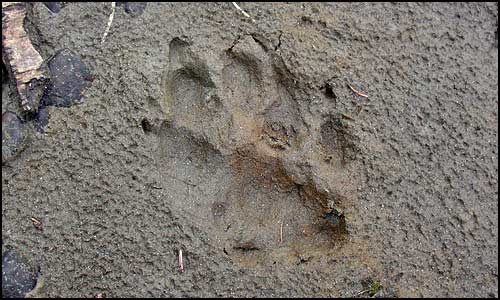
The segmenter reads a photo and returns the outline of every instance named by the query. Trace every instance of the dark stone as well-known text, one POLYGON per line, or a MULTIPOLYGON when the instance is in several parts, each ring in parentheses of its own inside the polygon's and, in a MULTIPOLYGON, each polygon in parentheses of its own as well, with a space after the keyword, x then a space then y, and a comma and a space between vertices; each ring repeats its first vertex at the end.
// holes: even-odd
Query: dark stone
POLYGON ((117 2, 117 6, 124 6, 125 12, 131 16, 134 17, 141 16, 147 6, 147 2, 117 2))
POLYGON ((2 116, 2 164, 12 159, 23 150, 24 146, 25 139, 25 135, 23 129, 24 125, 18 117, 18 116, 11 112, 7 111, 2 116))
POLYGON ((44 107, 40 108, 38 113, 35 119, 36 121, 36 123, 35 127, 38 132, 42 133, 44 132, 44 128, 48 125, 50 116, 49 115, 49 110, 47 107, 44 107))
POLYGON ((65 6, 63 2, 43 2, 43 3, 51 12, 55 13, 59 13, 61 9, 65 6))
POLYGON ((2 60, 2 83, 6 82, 8 78, 8 72, 2 60))
POLYGON ((340 216, 332 212, 330 213, 328 213, 325 215, 325 219, 329 221, 332 225, 336 226, 340 224, 340 216))
POLYGON ((379 290, 376 294, 371 297, 373 298, 398 298, 398 294, 396 289, 392 288, 388 289, 383 289, 379 290))
POLYGON ((142 127, 144 132, 147 133, 151 132, 153 130, 153 126, 145 117, 143 120, 142 118, 141 125, 142 127))
POLYGON ((27 263, 13 250, 8 250, 3 254, 2 261, 2 298, 22 298, 36 286, 36 276, 27 263))
POLYGON ((74 53, 66 48, 58 52, 48 63, 49 69, 51 73, 51 81, 47 90, 42 99, 42 106, 47 106, 49 105, 61 107, 68 107, 81 102, 83 89, 87 87, 92 80, 92 77, 90 71, 80 58, 74 53))
POLYGON ((333 209, 323 217, 330 222, 330 224, 334 226, 338 226, 342 223, 345 223, 345 219, 344 214, 335 209, 333 209))

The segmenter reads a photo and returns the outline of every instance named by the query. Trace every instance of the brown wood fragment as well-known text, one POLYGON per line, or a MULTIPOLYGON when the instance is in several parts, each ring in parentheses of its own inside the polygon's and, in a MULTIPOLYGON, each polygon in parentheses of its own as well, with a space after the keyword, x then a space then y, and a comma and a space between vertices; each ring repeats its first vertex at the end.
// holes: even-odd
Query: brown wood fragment
POLYGON ((354 120, 354 118, 347 114, 343 113, 341 113, 341 117, 345 119, 352 120, 354 120))
POLYGON ((2 56, 4 62, 13 78, 15 79, 17 90, 21 100, 21 108, 26 112, 37 112, 40 101, 49 79, 48 71, 42 57, 33 46, 24 28, 24 21, 26 14, 26 4, 21 2, 2 2, 2 47, 3 51, 2 56))
POLYGON ((39 229, 37 230, 43 231, 43 224, 37 219, 33 217, 31 217, 31 220, 36 229, 39 229))

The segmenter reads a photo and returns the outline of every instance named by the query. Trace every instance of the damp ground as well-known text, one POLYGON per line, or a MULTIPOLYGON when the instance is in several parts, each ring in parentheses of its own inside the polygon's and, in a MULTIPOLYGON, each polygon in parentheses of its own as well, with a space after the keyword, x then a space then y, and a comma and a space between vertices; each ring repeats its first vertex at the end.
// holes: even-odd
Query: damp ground
MULTIPOLYGON (((100 43, 111 12, 111 3, 69 3, 53 14, 41 2, 31 6, 28 23, 34 42, 46 60, 65 47, 80 56, 94 77, 80 104, 69 107, 48 107, 50 118, 44 133, 36 132, 33 121, 25 123, 31 129, 27 146, 16 158, 2 165, 2 249, 15 248, 44 278, 35 295, 54 297, 92 297, 103 292, 107 297, 236 296, 284 296, 365 297, 380 286, 402 297, 498 297, 498 50, 497 33, 498 7, 496 3, 355 3, 240 3, 256 22, 245 17, 229 3, 149 3, 144 7, 117 6, 112 26, 104 43, 100 43), (178 250, 183 250, 185 272, 178 272, 178 250), (44 223, 42 232, 33 226, 32 216, 44 223)), ((11 84, 2 84, 2 111, 19 112, 18 99, 11 84)))

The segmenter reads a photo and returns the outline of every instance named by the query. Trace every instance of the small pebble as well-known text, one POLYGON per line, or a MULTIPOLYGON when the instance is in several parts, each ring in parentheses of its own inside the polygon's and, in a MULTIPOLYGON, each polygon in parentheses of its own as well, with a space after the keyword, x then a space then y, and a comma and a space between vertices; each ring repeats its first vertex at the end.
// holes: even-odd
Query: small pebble
POLYGON ((117 6, 124 6, 125 12, 131 16, 134 17, 141 16, 147 6, 147 2, 117 2, 117 6))
POLYGON ((391 289, 382 289, 375 294, 372 298, 397 298, 398 296, 397 294, 397 290, 393 288, 389 288, 391 289))
POLYGON ((2 60, 2 83, 6 82, 8 78, 8 72, 2 60))
POLYGON ((36 121, 35 128, 38 132, 43 133, 44 133, 44 128, 48 125, 50 116, 49 113, 49 109, 46 107, 41 107, 38 112, 38 113, 35 118, 36 121))
POLYGON ((59 13, 61 9, 65 6, 63 2, 43 2, 44 5, 53 13, 59 13))
POLYGON ((2 298, 22 298, 36 286, 36 276, 27 263, 13 250, 8 250, 3 254, 2 261, 2 298))
POLYGON ((19 118, 14 113, 7 111, 2 116, 2 164, 13 159, 15 157, 24 149, 25 143, 26 138, 25 137, 24 126, 19 118))
POLYGON ((324 218, 328 221, 334 226, 335 226, 339 225, 341 221, 342 215, 340 212, 335 209, 333 209, 333 210, 325 215, 324 218))

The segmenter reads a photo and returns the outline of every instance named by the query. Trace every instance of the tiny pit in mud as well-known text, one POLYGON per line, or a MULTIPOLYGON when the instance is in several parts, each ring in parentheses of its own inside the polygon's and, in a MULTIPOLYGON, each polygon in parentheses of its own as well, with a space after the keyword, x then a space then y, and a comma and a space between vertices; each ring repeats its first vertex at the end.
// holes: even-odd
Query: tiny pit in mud
POLYGON ((276 265, 294 265, 313 262, 315 257, 330 254, 347 241, 348 230, 343 210, 348 203, 344 183, 349 180, 342 170, 356 151, 352 136, 337 117, 328 115, 320 125, 307 124, 302 115, 300 104, 294 97, 292 79, 273 50, 250 35, 240 38, 214 61, 192 51, 190 42, 175 37, 170 44, 169 63, 163 78, 165 97, 160 104, 167 118, 157 129, 158 141, 157 165, 165 192, 175 194, 167 204, 178 210, 209 235, 217 247, 241 267, 254 268, 276 265))

